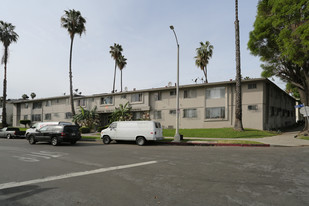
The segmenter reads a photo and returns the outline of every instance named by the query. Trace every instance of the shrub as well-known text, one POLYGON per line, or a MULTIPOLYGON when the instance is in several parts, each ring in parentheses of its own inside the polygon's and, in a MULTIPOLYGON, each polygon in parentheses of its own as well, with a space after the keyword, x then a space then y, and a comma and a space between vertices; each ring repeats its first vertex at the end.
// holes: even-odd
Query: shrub
POLYGON ((107 128, 109 126, 100 126, 98 127, 97 128, 97 132, 101 132, 102 130, 107 128))
POLYGON ((25 126, 25 128, 28 124, 30 127, 31 121, 31 120, 20 120, 20 124, 26 125, 25 126))
POLYGON ((88 127, 82 126, 84 127, 80 127, 79 129, 82 134, 86 133, 90 133, 90 128, 88 127))

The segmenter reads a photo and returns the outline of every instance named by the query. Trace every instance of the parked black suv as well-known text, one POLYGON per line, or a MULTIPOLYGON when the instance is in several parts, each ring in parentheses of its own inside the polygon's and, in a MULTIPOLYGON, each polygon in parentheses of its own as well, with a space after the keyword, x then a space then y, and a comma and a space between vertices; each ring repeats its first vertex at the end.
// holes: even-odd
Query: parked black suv
POLYGON ((28 140, 30 144, 34 144, 39 141, 49 142, 54 146, 58 145, 62 142, 70 142, 71 144, 75 144, 81 137, 81 135, 79 131, 79 126, 75 125, 47 125, 37 130, 33 133, 30 133, 27 137, 28 140))

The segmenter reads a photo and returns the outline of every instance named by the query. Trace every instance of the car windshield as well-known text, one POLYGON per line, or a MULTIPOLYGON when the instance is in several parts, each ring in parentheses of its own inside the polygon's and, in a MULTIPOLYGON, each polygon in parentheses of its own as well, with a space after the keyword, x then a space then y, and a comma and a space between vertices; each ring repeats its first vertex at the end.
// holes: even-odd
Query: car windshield
POLYGON ((37 122, 36 124, 32 125, 31 128, 36 128, 38 124, 37 122))

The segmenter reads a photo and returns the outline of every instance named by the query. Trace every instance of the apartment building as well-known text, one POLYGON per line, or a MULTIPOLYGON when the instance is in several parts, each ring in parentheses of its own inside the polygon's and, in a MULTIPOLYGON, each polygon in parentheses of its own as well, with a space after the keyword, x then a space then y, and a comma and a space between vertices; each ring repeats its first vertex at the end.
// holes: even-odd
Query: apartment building
MULTIPOLYGON (((180 87, 179 93, 180 101, 180 128, 212 128, 233 127, 235 118, 235 81, 228 81, 212 83, 184 85, 180 87)), ((176 90, 175 86, 165 86, 167 87, 129 91, 118 93, 107 93, 84 96, 74 96, 74 103, 77 114, 80 106, 86 109, 90 110, 96 106, 100 117, 100 125, 108 125, 109 116, 119 104, 125 104, 129 102, 132 109, 134 119, 149 119, 159 121, 166 128, 174 128, 176 123, 176 90)), ((243 127, 263 130, 276 129, 288 126, 295 124, 296 119, 294 106, 295 104, 295 99, 286 93, 272 82, 264 78, 242 80, 242 101, 243 123, 243 127)), ((13 116, 13 126, 19 126, 19 120, 24 119, 29 119, 33 122, 40 121, 72 121, 72 117, 69 96, 54 97, 31 100, 22 100, 14 101, 13 116)))

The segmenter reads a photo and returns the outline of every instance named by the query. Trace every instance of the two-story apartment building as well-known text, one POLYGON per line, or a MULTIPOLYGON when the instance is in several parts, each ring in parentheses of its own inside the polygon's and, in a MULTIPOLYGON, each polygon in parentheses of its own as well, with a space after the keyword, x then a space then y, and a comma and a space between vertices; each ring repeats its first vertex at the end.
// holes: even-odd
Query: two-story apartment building
MULTIPOLYGON (((203 84, 196 84, 180 86, 179 94, 180 100, 180 128, 210 128, 233 127, 235 116, 235 81, 220 82, 203 84)), ((91 110, 95 105, 100 116, 100 121, 102 126, 107 125, 109 116, 119 104, 125 104, 129 102, 133 112, 133 119, 150 119, 158 121, 166 128, 174 128, 176 123, 176 90, 175 86, 168 86, 160 88, 128 91, 119 93, 107 93, 84 96, 78 96, 74 97, 74 101, 76 112, 79 112, 79 106, 91 110)), ((295 99, 286 93, 268 79, 260 78, 259 79, 242 80, 242 98, 243 124, 245 128, 252 128, 264 130, 279 128, 295 124, 295 99)), ((40 121, 72 121, 72 117, 69 96, 61 96, 57 97, 47 98, 32 100, 19 100, 14 102, 13 117, 13 126, 19 126, 19 120, 24 119, 29 119, 33 122, 40 121)))

